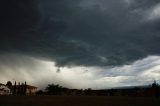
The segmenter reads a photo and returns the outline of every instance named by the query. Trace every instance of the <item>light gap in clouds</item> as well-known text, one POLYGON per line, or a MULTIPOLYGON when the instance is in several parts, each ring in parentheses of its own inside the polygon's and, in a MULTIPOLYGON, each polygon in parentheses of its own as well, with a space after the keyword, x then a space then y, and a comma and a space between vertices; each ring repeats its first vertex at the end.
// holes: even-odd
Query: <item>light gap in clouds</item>
POLYGON ((5 64, 1 64, 0 73, 0 79, 2 82, 6 82, 8 80, 27 81, 28 83, 36 85, 40 87, 40 88, 44 88, 47 84, 52 83, 60 84, 61 85, 66 87, 75 88, 86 88, 101 89, 114 87, 125 86, 142 85, 151 84, 154 79, 159 81, 160 79, 160 56, 150 56, 143 59, 135 62, 130 65, 119 66, 115 67, 97 67, 99 66, 93 67, 86 67, 82 66, 70 67, 60 67, 61 72, 57 73, 57 67, 56 67, 54 62, 50 61, 42 60, 35 58, 25 56, 21 55, 20 56, 14 55, 7 56, 3 56, 3 60, 5 60, 5 64), (14 59, 14 62, 10 62, 6 60, 10 59, 7 57, 14 59), (29 64, 29 62, 33 63, 33 65, 29 64), (18 66, 17 63, 22 63, 18 66))
POLYGON ((149 10, 148 15, 148 20, 152 20, 151 21, 160 19, 160 4, 158 4, 156 5, 149 10))

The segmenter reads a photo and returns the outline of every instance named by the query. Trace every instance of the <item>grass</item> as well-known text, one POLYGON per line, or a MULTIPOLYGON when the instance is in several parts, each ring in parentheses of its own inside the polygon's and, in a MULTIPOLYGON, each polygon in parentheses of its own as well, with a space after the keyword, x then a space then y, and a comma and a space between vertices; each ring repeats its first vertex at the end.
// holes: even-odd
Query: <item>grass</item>
POLYGON ((155 98, 151 98, 133 97, 112 97, 94 96, 0 96, 0 106, 160 106, 160 99, 155 98))

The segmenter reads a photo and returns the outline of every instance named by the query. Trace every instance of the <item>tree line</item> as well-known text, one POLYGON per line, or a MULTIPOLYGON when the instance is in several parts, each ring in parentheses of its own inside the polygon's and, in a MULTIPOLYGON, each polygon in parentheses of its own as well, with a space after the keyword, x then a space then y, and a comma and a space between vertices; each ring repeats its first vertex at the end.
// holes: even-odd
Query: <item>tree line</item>
POLYGON ((160 97, 160 87, 159 85, 155 80, 152 84, 146 87, 137 87, 129 88, 121 89, 123 88, 112 89, 96 90, 90 89, 92 88, 84 89, 71 89, 64 87, 63 87, 58 84, 48 84, 46 88, 44 89, 46 90, 39 90, 37 93, 37 95, 83 95, 100 96, 151 96, 160 97))

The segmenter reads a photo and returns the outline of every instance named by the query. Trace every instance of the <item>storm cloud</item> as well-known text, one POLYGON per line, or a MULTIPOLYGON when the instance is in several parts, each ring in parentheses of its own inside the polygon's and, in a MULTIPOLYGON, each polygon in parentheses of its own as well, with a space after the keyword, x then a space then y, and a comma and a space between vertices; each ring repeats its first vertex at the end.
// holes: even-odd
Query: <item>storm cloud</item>
POLYGON ((12 53, 17 53, 27 55, 31 57, 41 58, 50 60, 55 62, 58 67, 69 66, 114 66, 121 65, 130 64, 139 59, 145 58, 150 55, 159 55, 160 51, 160 47, 157 45, 160 45, 160 34, 159 30, 160 16, 159 12, 160 10, 160 2, 157 0, 119 0, 121 1, 113 0, 46 0, 2 0, 0 4, 0 10, 1 14, 0 21, 0 48, 1 54, 12 53))
POLYGON ((147 85, 151 85, 151 84, 155 79, 159 84, 160 82, 160 56, 150 56, 144 59, 140 60, 137 61, 129 65, 120 66, 112 67, 105 66, 101 67, 97 66, 93 66, 87 67, 83 66, 71 67, 61 67, 60 69, 61 71, 57 73, 57 67, 54 61, 48 61, 27 56, 19 54, 6 54, 0 56, 0 81, 5 84, 8 80, 12 81, 14 84, 14 80, 22 82, 27 81, 28 84, 31 84, 39 87, 39 89, 43 89, 50 83, 59 84, 65 87, 83 89, 89 88, 98 89, 103 89, 117 87, 128 86, 147 85), (78 85, 77 83, 78 80, 78 85))

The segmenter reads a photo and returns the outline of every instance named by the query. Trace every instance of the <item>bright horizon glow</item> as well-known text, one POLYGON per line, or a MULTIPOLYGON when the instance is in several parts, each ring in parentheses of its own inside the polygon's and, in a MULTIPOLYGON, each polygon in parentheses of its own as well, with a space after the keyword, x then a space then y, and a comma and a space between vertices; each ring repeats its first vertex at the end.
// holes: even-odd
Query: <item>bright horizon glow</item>
MULTIPOLYGON (((135 62, 130 65, 119 66, 113 67, 86 67, 82 66, 68 67, 61 67, 59 68, 59 72, 57 72, 58 67, 56 67, 54 62, 38 59, 32 57, 21 55, 19 56, 14 54, 10 55, 7 55, 7 57, 3 56, 3 61, 4 59, 5 63, 6 64, 1 64, 1 71, 0 80, 4 83, 5 83, 10 80, 13 82, 14 80, 22 82, 27 81, 28 84, 34 85, 40 87, 38 88, 43 88, 52 83, 59 84, 62 86, 72 88, 77 88, 79 89, 84 88, 101 89, 105 89, 114 87, 129 86, 142 85, 146 85, 150 84, 155 80, 160 80, 160 56, 150 56, 143 59, 135 62), (9 58, 15 59, 14 63, 11 62, 7 63, 9 58), (7 66, 6 63, 8 64, 7 66)), ((1 58, 2 60, 2 55, 1 58)))

